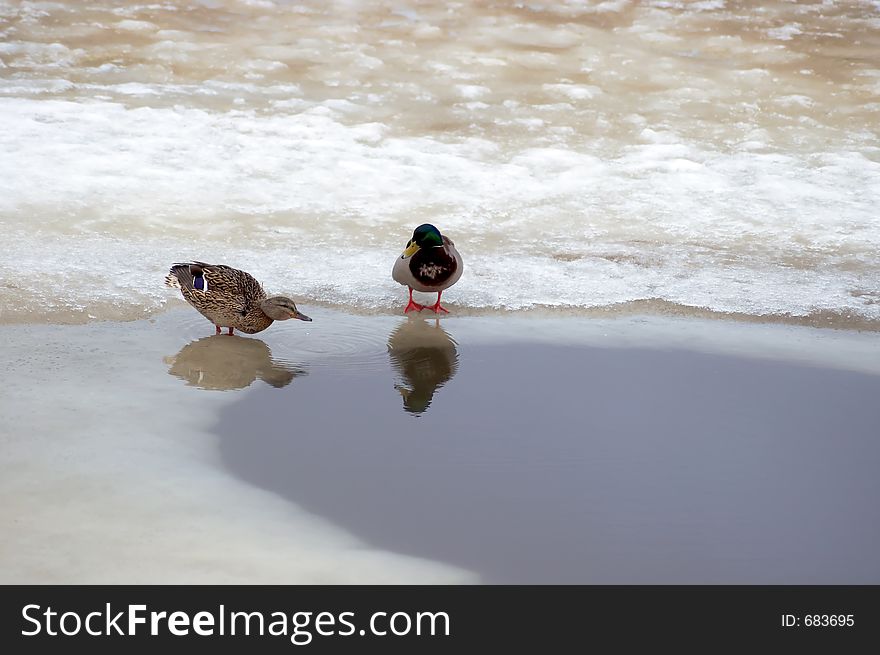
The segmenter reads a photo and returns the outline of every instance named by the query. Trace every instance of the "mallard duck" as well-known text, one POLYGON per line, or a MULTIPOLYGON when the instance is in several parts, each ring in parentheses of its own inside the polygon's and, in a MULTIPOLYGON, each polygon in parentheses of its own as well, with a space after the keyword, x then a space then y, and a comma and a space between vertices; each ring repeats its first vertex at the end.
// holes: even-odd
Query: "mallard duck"
POLYGON ((426 308, 432 309, 436 313, 449 311, 440 304, 442 292, 457 282, 463 273, 463 261, 450 238, 442 235, 436 227, 430 224, 423 224, 415 229, 412 236, 401 256, 396 259, 392 272, 393 279, 409 288, 409 301, 403 313, 412 309, 420 311, 426 308), (432 306, 427 306, 414 302, 412 296, 414 290, 422 292, 437 292, 437 302, 432 306))
POLYGON ((297 319, 307 321, 313 320, 298 311, 293 300, 283 296, 268 297, 259 282, 247 272, 224 265, 214 265, 200 262, 174 264, 165 279, 166 286, 180 289, 184 299, 215 325, 217 334, 221 333, 221 327, 227 327, 229 336, 236 329, 248 334, 253 334, 264 330, 277 320, 297 319))

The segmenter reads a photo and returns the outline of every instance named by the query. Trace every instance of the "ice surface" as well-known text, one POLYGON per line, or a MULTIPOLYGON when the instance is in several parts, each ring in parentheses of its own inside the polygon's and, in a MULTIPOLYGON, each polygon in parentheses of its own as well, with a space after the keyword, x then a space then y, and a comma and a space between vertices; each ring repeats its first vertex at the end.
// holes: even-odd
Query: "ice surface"
POLYGON ((0 317, 78 312, 102 317, 139 315, 162 307, 170 295, 160 284, 170 262, 193 258, 239 265, 302 300, 383 312, 396 310, 404 291, 390 280, 391 263, 417 224, 430 221, 455 240, 468 270, 447 296, 458 311, 502 311, 541 308, 585 310, 648 301, 753 317, 816 316, 868 324, 880 321, 880 151, 877 147, 876 46, 866 36, 878 14, 869 3, 839 3, 816 12, 788 2, 747 16, 728 3, 538 3, 527 10, 460 6, 456 9, 352 4, 229 2, 181 10, 172 5, 127 5, 114 11, 73 3, 1 5, 0 144, 0 317), (839 73, 842 61, 854 62, 845 76, 839 73))

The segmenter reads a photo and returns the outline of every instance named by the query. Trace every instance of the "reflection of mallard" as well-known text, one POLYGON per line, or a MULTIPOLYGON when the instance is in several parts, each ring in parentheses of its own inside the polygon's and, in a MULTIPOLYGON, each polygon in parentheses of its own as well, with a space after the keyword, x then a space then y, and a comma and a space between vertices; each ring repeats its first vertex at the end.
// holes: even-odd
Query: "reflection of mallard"
POLYGON ((211 335, 189 343, 175 357, 166 357, 165 362, 170 365, 169 373, 186 381, 188 385, 200 387, 206 389, 227 390, 247 387, 258 378, 276 388, 287 386, 295 377, 306 372, 272 359, 269 347, 260 339, 211 335))
POLYGON ((433 325, 421 320, 411 319, 402 322, 390 335, 388 341, 388 350, 392 365, 403 382, 394 386, 402 396, 405 410, 411 413, 420 414, 428 408, 436 391, 455 375, 458 364, 458 355, 455 341, 440 327, 438 319, 433 325))

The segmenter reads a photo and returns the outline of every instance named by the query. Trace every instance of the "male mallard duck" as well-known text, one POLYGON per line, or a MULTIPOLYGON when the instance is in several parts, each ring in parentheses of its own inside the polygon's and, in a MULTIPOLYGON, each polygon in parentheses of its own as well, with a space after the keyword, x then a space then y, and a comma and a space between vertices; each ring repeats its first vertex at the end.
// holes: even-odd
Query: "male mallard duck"
POLYGON ((413 290, 424 292, 438 292, 437 302, 428 308, 437 312, 448 312, 440 303, 442 292, 458 281, 463 271, 463 260, 450 239, 442 235, 434 225, 424 224, 416 228, 402 255, 395 262, 392 272, 393 279, 409 288, 409 301, 403 313, 412 309, 421 310, 427 307, 413 301, 412 296, 413 290))
POLYGON ((247 272, 224 265, 213 265, 200 262, 174 264, 165 279, 166 286, 180 289, 184 299, 215 325, 217 334, 221 333, 221 327, 227 327, 230 336, 235 328, 249 335, 264 330, 276 320, 297 319, 307 321, 313 320, 299 312, 291 299, 281 296, 268 297, 259 282, 247 272))

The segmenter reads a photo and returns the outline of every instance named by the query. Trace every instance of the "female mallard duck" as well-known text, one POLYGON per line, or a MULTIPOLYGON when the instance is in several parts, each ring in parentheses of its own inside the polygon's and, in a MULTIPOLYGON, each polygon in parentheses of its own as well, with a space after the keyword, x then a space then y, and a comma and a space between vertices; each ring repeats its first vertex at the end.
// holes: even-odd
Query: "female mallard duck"
POLYGON ((281 296, 268 297, 259 282, 247 272, 224 265, 213 265, 200 262, 174 264, 165 279, 166 286, 180 289, 184 299, 215 325, 217 334, 221 333, 221 327, 227 327, 230 336, 235 328, 247 334, 253 334, 264 330, 276 320, 297 319, 307 321, 313 320, 299 312, 291 299, 281 296))
POLYGON ((463 260, 450 239, 442 235, 434 225, 424 224, 415 229, 412 236, 401 256, 396 259, 391 275, 396 282, 409 287, 409 301, 403 313, 413 309, 421 311, 425 306, 413 301, 412 294, 414 290, 422 292, 437 292, 437 302, 432 306, 426 307, 435 311, 449 313, 440 303, 442 292, 457 282, 463 271, 463 260))

